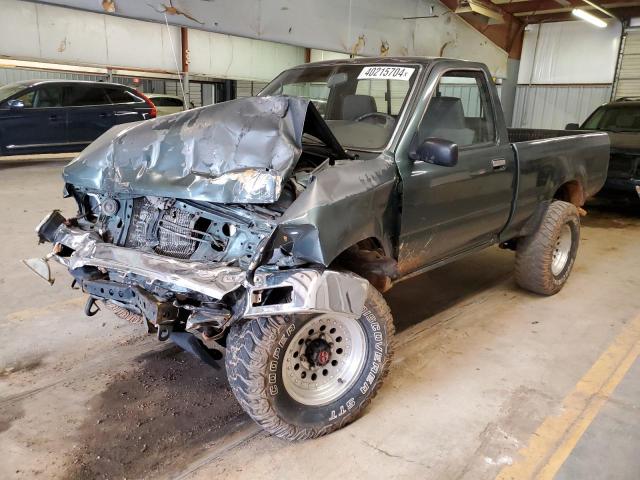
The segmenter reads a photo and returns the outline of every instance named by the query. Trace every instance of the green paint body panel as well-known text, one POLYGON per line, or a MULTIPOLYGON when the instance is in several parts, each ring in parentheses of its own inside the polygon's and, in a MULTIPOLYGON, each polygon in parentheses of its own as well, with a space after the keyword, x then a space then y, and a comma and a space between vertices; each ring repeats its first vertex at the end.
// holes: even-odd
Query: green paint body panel
POLYGON ((320 174, 315 185, 294 202, 282 220, 282 226, 310 226, 316 234, 313 240, 293 253, 327 266, 340 253, 359 240, 371 237, 378 238, 388 255, 398 260, 398 277, 438 266, 484 247, 530 233, 538 217, 561 187, 568 182, 579 182, 584 199, 593 195, 604 185, 609 157, 609 139, 607 133, 522 129, 507 129, 496 88, 485 64, 457 60, 413 58, 360 59, 322 62, 326 64, 419 63, 422 67, 396 132, 382 154, 363 154, 357 168, 352 162, 340 162, 320 174), (409 153, 416 148, 415 135, 441 75, 450 70, 475 72, 484 78, 494 116, 495 142, 460 149, 458 163, 452 167, 412 160, 409 153), (493 168, 493 160, 500 160, 501 168, 493 168), (319 191, 331 191, 326 196, 319 191))

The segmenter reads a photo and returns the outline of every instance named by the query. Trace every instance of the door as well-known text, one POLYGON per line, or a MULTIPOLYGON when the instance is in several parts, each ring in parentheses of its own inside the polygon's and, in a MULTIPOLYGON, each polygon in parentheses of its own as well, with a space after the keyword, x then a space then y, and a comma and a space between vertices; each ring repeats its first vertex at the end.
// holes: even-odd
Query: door
POLYGON ((67 122, 66 113, 61 103, 62 87, 53 83, 31 88, 11 100, 15 100, 13 108, 4 103, 0 117, 0 127, 2 131, 2 142, 8 153, 18 154, 23 153, 45 153, 57 151, 65 148, 67 144, 67 122))
POLYGON ((431 91, 426 110, 412 130, 407 131, 412 145, 404 154, 398 151, 402 181, 402 211, 399 258, 399 268, 402 274, 410 273, 464 251, 497 240, 497 234, 507 222, 510 211, 515 170, 515 162, 508 139, 499 139, 494 105, 499 105, 494 90, 490 90, 486 74, 481 70, 448 70, 443 67, 431 75, 431 84, 427 86, 427 93, 431 91), (437 138, 456 143, 459 149, 458 163, 453 166, 441 166, 408 158, 410 152, 428 138, 437 138))
POLYGON ((68 133, 69 141, 75 144, 82 145, 90 143, 115 124, 115 117, 111 102, 108 97, 103 86, 78 82, 65 85, 63 103, 67 108, 68 133))

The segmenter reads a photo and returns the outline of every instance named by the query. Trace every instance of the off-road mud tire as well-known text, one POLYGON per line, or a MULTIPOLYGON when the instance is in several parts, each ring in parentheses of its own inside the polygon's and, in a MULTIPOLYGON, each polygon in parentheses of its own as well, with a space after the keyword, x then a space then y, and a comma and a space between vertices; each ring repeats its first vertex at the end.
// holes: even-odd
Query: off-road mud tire
POLYGON ((338 398, 327 405, 311 406, 302 404, 292 398, 282 384, 284 353, 293 338, 310 320, 311 316, 295 316, 291 317, 277 316, 243 320, 232 325, 227 340, 226 365, 228 379, 233 392, 243 409, 265 430, 279 437, 290 440, 301 440, 319 437, 341 428, 358 418, 379 389, 389 369, 392 353, 392 342, 394 329, 391 312, 382 295, 370 285, 362 317, 356 320, 363 327, 367 347, 365 361, 352 387, 338 398))
POLYGON ((549 206, 536 232, 519 240, 517 244, 515 270, 516 283, 522 288, 541 295, 552 295, 561 290, 570 275, 576 256, 579 244, 580 230, 580 222, 577 208, 572 204, 562 201, 553 201, 549 206), (568 258, 564 267, 558 274, 554 275, 552 268, 554 250, 565 225, 569 227, 571 234, 571 245, 568 258))

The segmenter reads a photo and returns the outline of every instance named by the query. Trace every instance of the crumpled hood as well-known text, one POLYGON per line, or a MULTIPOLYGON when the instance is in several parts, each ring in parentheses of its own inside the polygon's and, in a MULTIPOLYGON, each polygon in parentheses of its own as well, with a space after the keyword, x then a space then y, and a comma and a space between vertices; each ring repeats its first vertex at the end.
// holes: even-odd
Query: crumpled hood
POLYGON ((317 112, 307 99, 281 96, 245 98, 196 109, 152 120, 115 126, 97 139, 64 169, 63 176, 67 183, 109 194, 118 193, 159 196, 225 203, 273 203, 279 198, 284 182, 300 157, 303 129, 308 111, 312 110, 319 119, 317 112))

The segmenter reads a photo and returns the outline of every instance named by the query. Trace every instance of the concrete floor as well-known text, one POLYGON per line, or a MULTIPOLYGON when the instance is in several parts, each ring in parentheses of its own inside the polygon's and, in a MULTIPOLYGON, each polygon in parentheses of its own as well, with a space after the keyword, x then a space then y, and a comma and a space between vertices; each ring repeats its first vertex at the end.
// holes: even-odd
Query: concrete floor
POLYGON ((6 339, 0 351, 0 478, 274 478, 487 479, 491 478, 640 479, 640 360, 640 214, 593 208, 585 219, 579 255, 570 281, 560 294, 546 299, 518 290, 512 278, 513 254, 495 248, 396 286, 387 296, 399 331, 396 358, 385 386, 362 419, 341 431, 313 442, 288 443, 261 433, 241 411, 227 387, 224 373, 210 369, 173 347, 145 335, 143 326, 130 324, 103 312, 90 319, 82 315, 83 295, 69 288, 69 279, 59 267, 56 284, 51 288, 20 265, 19 259, 47 253, 46 246, 37 246, 33 228, 52 207, 73 214, 73 203, 61 198, 60 164, 39 163, 0 169, 0 178, 0 323, 6 339))

